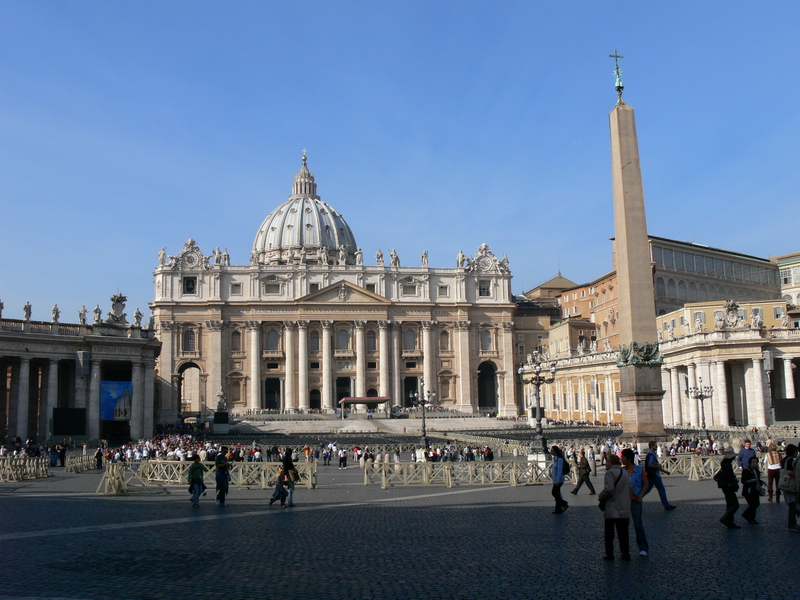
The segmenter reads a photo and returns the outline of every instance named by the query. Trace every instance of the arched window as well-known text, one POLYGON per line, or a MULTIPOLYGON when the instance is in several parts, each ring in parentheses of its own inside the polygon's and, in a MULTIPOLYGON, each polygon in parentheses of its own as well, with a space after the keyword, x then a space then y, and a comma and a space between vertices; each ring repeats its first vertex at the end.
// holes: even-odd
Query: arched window
POLYGON ((687 300, 688 296, 686 283, 684 280, 680 280, 678 284, 678 298, 681 300, 687 300))
POLYGON ((688 298, 690 302, 697 301, 698 297, 698 293, 697 286, 695 282, 690 282, 688 285, 688 298))
POLYGON ((483 330, 481 333, 481 351, 492 351, 492 332, 489 330, 483 330))
POLYGON ((319 331, 311 331, 309 338, 309 350, 317 353, 320 349, 320 335, 319 331))
POLYGON ((241 331, 233 331, 231 335, 231 350, 234 352, 241 352, 241 331))
POLYGON ((416 334, 414 330, 409 329, 404 332, 404 349, 408 350, 412 350, 416 349, 416 334))
POLYGON ((368 331, 366 337, 366 347, 367 351, 376 351, 376 335, 374 331, 368 331))
POLYGON ((196 336, 194 330, 186 330, 183 335, 183 352, 196 352, 196 336))
POLYGON ((699 291, 698 298, 699 301, 704 301, 708 300, 708 291, 706 285, 707 284, 701 283, 699 287, 699 291))
POLYGON ((666 292, 664 279, 661 276, 656 279, 656 295, 662 297, 666 296, 666 292))
POLYGON ((449 343, 450 339, 449 338, 449 331, 442 331, 440 335, 440 351, 450 351, 449 343))
POLYGON ((677 288, 676 283, 674 279, 670 278, 667 282, 667 298, 677 298, 677 288))
POLYGON ((344 329, 342 329, 337 332, 336 343, 336 349, 343 350, 349 349, 350 335, 348 331, 344 329))
POLYGON ((268 331, 266 339, 266 350, 271 351, 275 351, 279 350, 280 335, 277 331, 273 329, 268 331))

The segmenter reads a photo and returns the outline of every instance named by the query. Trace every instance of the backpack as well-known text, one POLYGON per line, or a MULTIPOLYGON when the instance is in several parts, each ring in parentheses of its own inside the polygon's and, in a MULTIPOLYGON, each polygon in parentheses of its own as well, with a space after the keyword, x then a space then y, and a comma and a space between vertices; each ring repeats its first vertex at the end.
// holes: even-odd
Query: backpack
POLYGON ((562 469, 562 473, 565 477, 566 476, 570 474, 570 466, 568 461, 564 459, 562 459, 563 463, 562 469))

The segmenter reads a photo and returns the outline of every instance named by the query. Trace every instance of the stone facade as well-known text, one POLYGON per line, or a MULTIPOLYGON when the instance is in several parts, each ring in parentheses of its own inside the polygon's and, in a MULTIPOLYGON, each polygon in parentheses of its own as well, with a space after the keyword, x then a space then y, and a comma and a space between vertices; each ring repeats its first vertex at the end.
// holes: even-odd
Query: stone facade
POLYGON ((154 427, 155 362, 161 348, 151 328, 141 326, 141 315, 137 308, 134 324, 128 324, 123 311, 125 298, 117 293, 112 299, 112 310, 104 321, 98 306, 93 324, 86 324, 86 309, 80 309, 79 324, 59 323, 60 313, 54 306, 50 322, 32 320, 30 304, 23 311, 23 320, 0 318, 0 372, 3 376, 3 392, 0 396, 0 423, 9 435, 41 441, 64 438, 117 440, 152 436, 154 427), (107 414, 101 413, 101 394, 108 383, 127 388, 107 414))
POLYGON ((483 412, 516 415, 514 356, 514 308, 507 257, 498 258, 485 243, 470 257, 459 251, 451 268, 430 268, 426 251, 415 266, 402 265, 396 250, 378 251, 371 266, 342 216, 316 195, 316 183, 304 159, 288 201, 271 212, 256 233, 249 265, 231 265, 229 256, 218 249, 206 256, 192 239, 173 257, 162 250, 155 272, 155 298, 151 307, 163 349, 158 366, 160 385, 158 420, 168 422, 191 415, 204 420, 222 402, 232 410, 333 411, 342 397, 383 397, 380 408, 409 405, 409 392, 436 391, 438 404, 468 413, 483 412))

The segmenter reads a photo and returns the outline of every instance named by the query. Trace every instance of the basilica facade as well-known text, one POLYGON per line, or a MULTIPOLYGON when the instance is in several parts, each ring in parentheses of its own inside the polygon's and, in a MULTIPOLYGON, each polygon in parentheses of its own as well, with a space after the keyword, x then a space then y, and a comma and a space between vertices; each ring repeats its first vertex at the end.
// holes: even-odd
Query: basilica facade
POLYGON ((414 266, 403 266, 395 249, 365 257, 344 217, 317 195, 317 185, 304 156, 287 201, 271 211, 256 232, 248 265, 232 265, 227 251, 214 250, 206 255, 194 240, 188 240, 178 254, 170 257, 162 248, 155 271, 155 298, 151 307, 162 349, 158 364, 158 422, 170 422, 190 415, 206 420, 211 412, 223 406, 229 410, 334 411, 342 398, 365 399, 362 403, 379 410, 409 405, 415 393, 437 404, 467 413, 492 412, 508 416, 517 414, 514 354, 514 305, 507 257, 498 258, 485 243, 470 257, 459 251, 450 268, 431 268, 425 251, 414 266))

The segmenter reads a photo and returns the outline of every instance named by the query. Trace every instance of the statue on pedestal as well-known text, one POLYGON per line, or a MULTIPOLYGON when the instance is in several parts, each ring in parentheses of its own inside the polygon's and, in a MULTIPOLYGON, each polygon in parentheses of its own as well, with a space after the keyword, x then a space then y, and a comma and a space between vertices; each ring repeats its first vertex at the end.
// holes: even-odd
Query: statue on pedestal
POLYGON ((383 267, 384 265, 384 256, 381 250, 379 248, 376 254, 376 258, 377 266, 383 267))
POLYGON ((32 307, 30 303, 31 302, 26 302, 26 303, 23 308, 23 316, 25 321, 29 321, 31 319, 32 307))
POLYGON ((93 311, 93 324, 98 325, 96 324, 100 324, 102 317, 102 312, 98 304, 93 311))
POLYGON ((399 268, 400 266, 400 262, 399 257, 396 251, 396 249, 392 249, 390 253, 390 267, 395 268, 399 268))
POLYGON ((143 313, 140 311, 138 307, 137 307, 134 314, 134 325, 138 327, 141 327, 142 317, 143 319, 143 313))
POLYGON ((60 311, 57 306, 55 303, 51 311, 52 321, 54 323, 58 323, 58 322, 60 315, 60 311))
POLYGON ((421 265, 424 269, 428 267, 428 254, 427 250, 424 250, 421 256, 421 265))
POLYGON ((227 410, 227 397, 223 389, 221 387, 217 397, 218 398, 217 411, 221 412, 227 410))
POLYGON ((359 265, 363 265, 363 253, 361 248, 357 248, 356 252, 355 253, 355 264, 361 266, 359 265))
POLYGON ((86 325, 86 317, 88 313, 88 311, 85 306, 84 304, 81 309, 80 309, 78 313, 79 319, 79 323, 82 325, 86 325))

